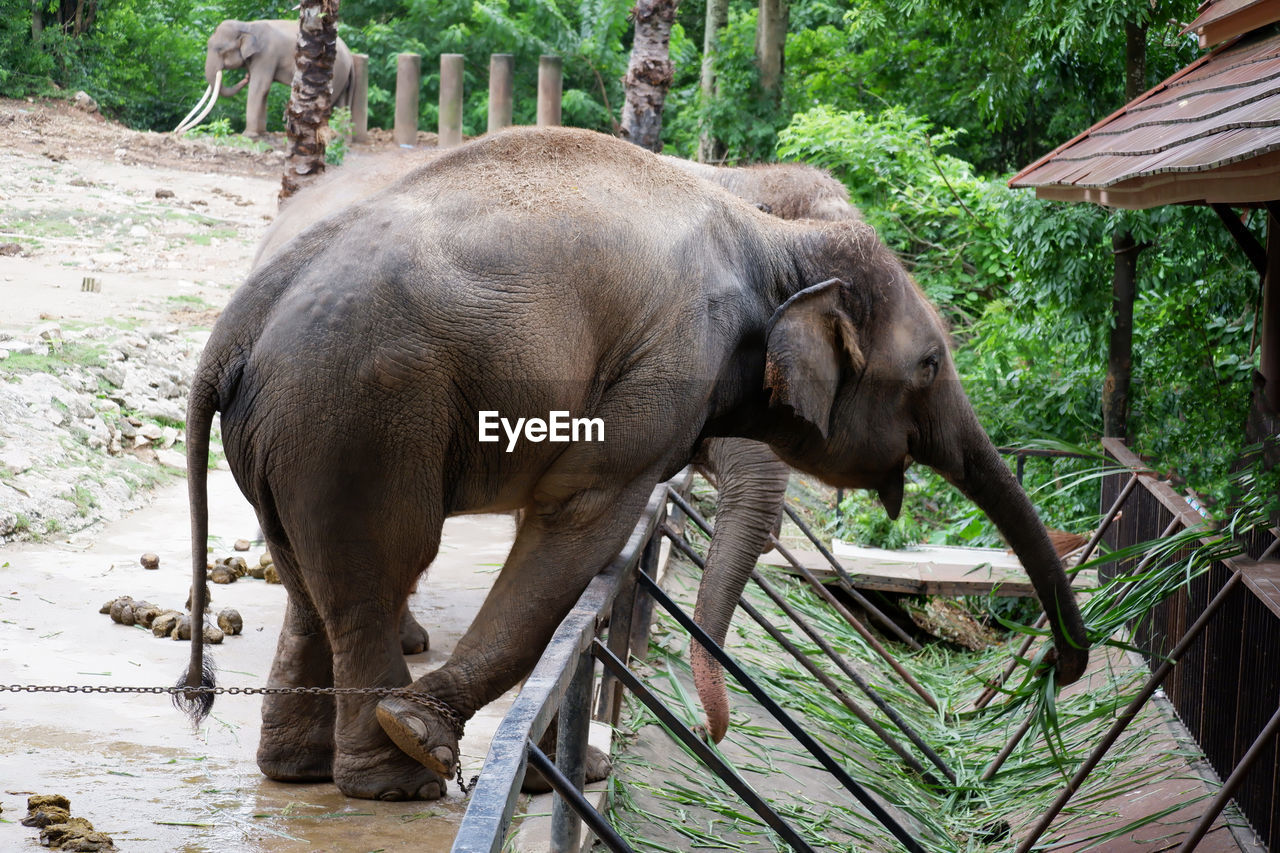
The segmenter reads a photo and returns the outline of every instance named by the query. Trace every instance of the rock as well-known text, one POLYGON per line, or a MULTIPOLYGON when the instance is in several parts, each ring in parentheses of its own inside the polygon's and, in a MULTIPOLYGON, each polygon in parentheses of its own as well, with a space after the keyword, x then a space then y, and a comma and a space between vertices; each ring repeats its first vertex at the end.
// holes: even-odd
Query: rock
POLYGON ((243 620, 240 614, 235 610, 231 608, 225 608, 217 615, 217 623, 220 629, 227 635, 239 635, 243 629, 243 620))
POLYGON ((97 102, 89 95, 85 91, 81 90, 76 92, 73 100, 73 104, 76 108, 88 113, 97 113, 99 109, 97 102))
POLYGON ((148 237, 150 233, 146 227, 139 225, 134 225, 129 230, 129 236, 137 238, 144 238, 148 237))
POLYGON ((244 552, 250 550, 251 544, 248 540, 242 539, 237 539, 233 546, 235 551, 244 552))
POLYGON ((172 450, 161 449, 156 452, 157 461, 168 467, 180 470, 185 470, 187 462, 185 454, 172 450))
POLYGON ((229 584, 234 582, 237 578, 236 572, 230 567, 226 565, 217 565, 209 573, 209 580, 214 583, 221 584, 229 584))
POLYGON ((163 436, 163 428, 156 424, 151 423, 147 423, 138 428, 138 434, 150 441, 155 441, 160 440, 163 436))
POLYGON ((158 199, 173 198, 175 197, 175 193, 171 190, 166 188, 157 188, 153 196, 158 199))
POLYGON ((159 558, 156 554, 148 552, 143 554, 140 561, 143 569, 154 570, 159 568, 159 558))
POLYGON ((20 256, 23 252, 23 248, 21 244, 13 242, 8 243, 0 243, 0 256, 20 256))

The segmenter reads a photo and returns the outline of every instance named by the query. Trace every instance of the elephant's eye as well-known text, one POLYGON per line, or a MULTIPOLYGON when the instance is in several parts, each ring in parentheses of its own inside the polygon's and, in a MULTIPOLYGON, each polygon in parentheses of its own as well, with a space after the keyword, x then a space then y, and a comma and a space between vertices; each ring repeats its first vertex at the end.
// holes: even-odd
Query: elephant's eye
POLYGON ((922 381, 922 385, 930 385, 936 377, 939 368, 940 360, 937 353, 929 353, 920 363, 920 373, 922 381))

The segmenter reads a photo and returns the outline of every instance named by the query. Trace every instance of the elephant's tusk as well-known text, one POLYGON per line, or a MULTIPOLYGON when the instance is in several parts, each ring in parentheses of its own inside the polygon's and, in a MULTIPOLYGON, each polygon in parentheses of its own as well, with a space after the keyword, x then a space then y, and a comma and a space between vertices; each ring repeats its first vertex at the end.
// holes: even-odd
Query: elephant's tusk
POLYGON ((210 95, 212 91, 212 86, 207 85, 204 92, 194 107, 175 127, 173 132, 177 133, 183 130, 185 126, 190 120, 204 105, 206 100, 210 95))
POLYGON ((173 131, 181 136, 196 126, 208 115, 216 103, 221 84, 222 71, 218 70, 215 75, 215 79, 209 89, 209 97, 201 112, 193 119, 187 118, 173 131))

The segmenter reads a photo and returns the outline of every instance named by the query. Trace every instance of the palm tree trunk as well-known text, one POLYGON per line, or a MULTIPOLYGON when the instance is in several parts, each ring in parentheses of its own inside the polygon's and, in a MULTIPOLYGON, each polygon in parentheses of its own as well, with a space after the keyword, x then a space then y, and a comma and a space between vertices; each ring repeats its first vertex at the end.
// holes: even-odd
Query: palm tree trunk
MULTIPOLYGON (((718 52, 720 33, 727 23, 728 7, 728 0, 707 0, 705 21, 704 50, 701 68, 700 87, 704 109, 716 96, 718 89, 716 81, 716 56, 718 52)), ((719 142, 713 135, 709 127, 704 126, 699 138, 697 161, 706 163, 717 162, 723 157, 723 149, 719 142)))
POLYGON ((302 0, 297 51, 297 63, 292 84, 292 95, 286 113, 286 131, 289 142, 289 152, 279 197, 282 202, 325 171, 325 138, 322 128, 327 127, 332 105, 332 81, 336 50, 339 0, 302 0))
POLYGON ((662 115, 666 95, 674 77, 669 55, 670 34, 679 0, 638 0, 632 11, 635 33, 628 71, 624 78, 625 97, 620 134, 624 138, 657 153, 662 147, 661 137, 662 115))

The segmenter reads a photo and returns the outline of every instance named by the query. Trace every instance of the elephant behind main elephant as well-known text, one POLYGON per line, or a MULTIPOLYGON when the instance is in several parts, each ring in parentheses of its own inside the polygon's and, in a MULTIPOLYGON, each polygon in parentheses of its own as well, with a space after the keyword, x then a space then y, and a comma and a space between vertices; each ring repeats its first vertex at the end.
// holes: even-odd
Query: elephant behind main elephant
MULTIPOLYGON (((198 104, 176 128, 175 132, 184 133, 199 124, 213 107, 219 97, 232 97, 248 84, 249 90, 246 107, 245 135, 256 136, 266 132, 266 105, 270 87, 274 81, 291 87, 296 65, 296 52, 300 23, 295 19, 247 21, 227 20, 220 23, 208 40, 204 75, 208 86, 198 104), (233 86, 222 84, 224 70, 246 68, 245 78, 233 86)), ((349 105, 352 93, 354 66, 351 51, 340 37, 337 42, 332 81, 332 106, 349 105)))
MULTIPOLYGON (((706 439, 693 461, 716 477, 719 491, 715 532, 709 546, 705 574, 695 606, 695 619, 723 646, 735 602, 725 602, 711 591, 749 575, 779 524, 790 470, 766 445, 745 438, 723 437, 706 439)), ((860 222, 861 214, 849 201, 847 189, 825 171, 800 163, 759 164, 745 167, 721 167, 660 155, 664 162, 721 188, 780 218, 860 222)), ((290 240, 315 223, 339 211, 355 211, 351 206, 439 156, 438 149, 414 149, 366 156, 331 171, 287 201, 258 244, 253 266, 264 264, 290 240)), ((690 649, 694 680, 707 717, 707 730, 716 742, 722 739, 728 728, 728 698, 720 665, 697 643, 690 649)), ((406 609, 400 617, 402 644, 407 653, 425 647, 428 634, 406 609)))

